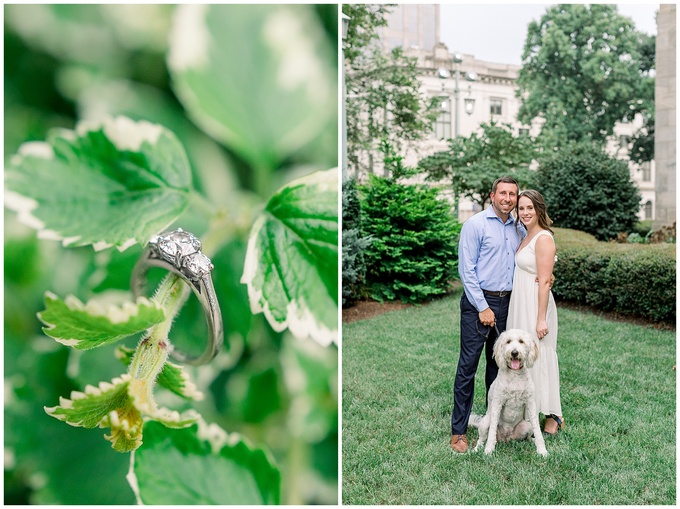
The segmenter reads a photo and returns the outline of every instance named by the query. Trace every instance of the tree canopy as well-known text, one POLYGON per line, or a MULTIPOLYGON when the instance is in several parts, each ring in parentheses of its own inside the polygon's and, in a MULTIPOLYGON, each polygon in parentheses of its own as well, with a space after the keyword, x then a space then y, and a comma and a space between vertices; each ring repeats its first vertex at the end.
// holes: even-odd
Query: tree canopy
POLYGON ((640 192, 630 178, 628 166, 625 161, 617 160, 604 153, 600 146, 593 143, 569 143, 564 149, 544 157, 537 172, 536 188, 542 193, 549 208, 549 215, 558 227, 575 229, 587 232, 593 235, 599 240, 604 241, 616 238, 619 233, 630 231, 638 220, 637 215, 641 198, 640 192))
POLYGON ((502 175, 510 175, 517 179, 521 187, 529 187, 534 173, 528 169, 535 152, 533 140, 527 135, 513 136, 511 124, 499 125, 495 122, 481 124, 479 133, 475 132, 468 137, 459 137, 448 141, 450 149, 436 153, 421 160, 418 166, 427 172, 429 180, 450 182, 455 195, 463 195, 485 208, 493 182, 502 175))
POLYGON ((552 133, 552 139, 559 143, 582 140, 602 142, 611 134, 617 121, 630 120, 638 113, 653 112, 654 88, 651 70, 654 64, 653 47, 649 36, 637 31, 631 19, 619 14, 614 4, 559 4, 549 8, 539 21, 532 21, 529 25, 518 80, 518 96, 524 99, 518 114, 519 122, 530 123, 536 116, 545 119, 543 130, 552 133))
POLYGON ((344 44, 346 91, 347 139, 348 161, 357 171, 370 170, 373 155, 385 155, 383 148, 388 146, 398 151, 410 142, 421 139, 430 132, 433 121, 437 114, 434 102, 421 96, 416 59, 406 56, 400 47, 386 52, 378 41, 378 29, 387 24, 387 18, 391 5, 343 4, 343 12, 350 17, 347 37, 344 44))

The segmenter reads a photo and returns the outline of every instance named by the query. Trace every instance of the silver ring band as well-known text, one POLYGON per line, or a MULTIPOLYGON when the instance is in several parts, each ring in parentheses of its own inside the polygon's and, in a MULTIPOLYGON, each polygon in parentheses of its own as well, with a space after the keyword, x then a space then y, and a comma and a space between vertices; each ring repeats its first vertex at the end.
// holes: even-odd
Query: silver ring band
POLYGON ((132 273, 131 282, 131 289, 135 298, 144 294, 146 283, 146 276, 149 269, 153 267, 163 268, 177 275, 190 286, 201 304, 205 314, 208 328, 208 344, 205 351, 200 356, 190 356, 173 348, 171 356, 178 361, 193 365, 207 364, 215 357, 222 347, 224 334, 222 317, 215 293, 211 275, 213 264, 201 251, 201 243, 193 234, 179 229, 153 237, 143 252, 132 273))

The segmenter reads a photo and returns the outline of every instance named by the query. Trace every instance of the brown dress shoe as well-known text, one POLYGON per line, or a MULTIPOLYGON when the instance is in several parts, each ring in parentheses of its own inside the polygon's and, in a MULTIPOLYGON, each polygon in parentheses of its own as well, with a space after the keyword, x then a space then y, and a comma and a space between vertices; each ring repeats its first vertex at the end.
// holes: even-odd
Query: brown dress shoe
POLYGON ((468 448, 468 441, 466 435, 452 435, 451 446, 453 450, 459 453, 463 453, 467 452, 468 448))

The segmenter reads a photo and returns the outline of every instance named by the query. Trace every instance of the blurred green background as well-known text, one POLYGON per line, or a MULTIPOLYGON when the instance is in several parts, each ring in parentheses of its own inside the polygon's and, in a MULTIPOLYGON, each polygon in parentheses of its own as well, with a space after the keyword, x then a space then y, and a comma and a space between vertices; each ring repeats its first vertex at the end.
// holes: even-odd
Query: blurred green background
MULTIPOLYGON (((176 16, 177 7, 165 5, 5 5, 4 10, 5 164, 24 141, 44 140, 50 128, 73 128, 78 121, 121 115, 161 124, 175 133, 186 149, 191 163, 195 188, 201 193, 176 224, 201 236, 211 224, 223 227, 222 243, 213 259, 216 291, 225 317, 225 350, 208 366, 187 369, 206 398, 195 406, 208 422, 216 422, 228 432, 237 432, 271 451, 282 474, 282 502, 286 504, 337 504, 338 456, 337 349, 297 339, 288 333, 275 333, 261 315, 251 315, 245 286, 240 283, 249 228, 271 193, 295 177, 337 166, 337 5, 253 6, 210 6, 210 20, 249 19, 243 30, 231 29, 219 35, 225 46, 220 76, 236 76, 222 106, 248 105, 232 111, 229 121, 249 128, 250 138, 235 144, 221 136, 211 137, 177 88, 178 76, 168 67, 169 42, 183 29, 176 16), (323 107, 311 108, 303 96, 293 104, 283 85, 272 78, 276 46, 271 55, 249 51, 258 28, 272 21, 275 14, 285 30, 304 32, 312 42, 317 65, 328 79, 321 83, 328 98, 323 107), (277 138, 295 116, 291 111, 309 116, 314 130, 277 146, 277 138), (277 150, 262 150, 276 144, 277 150)), ((61 345, 43 334, 36 313, 44 309, 43 296, 47 289, 63 297, 71 293, 84 301, 96 294, 128 292, 130 273, 142 247, 96 252, 90 247, 65 249, 56 241, 38 239, 34 231, 18 223, 15 213, 6 210, 4 248, 5 504, 128 504, 136 501, 125 479, 130 456, 115 452, 102 437, 105 430, 74 428, 47 416, 42 407, 55 405, 71 391, 120 375, 126 368, 114 357, 113 346, 80 353, 61 345)), ((196 300, 191 298, 170 333, 173 340, 189 349, 191 336, 205 336, 202 312, 196 300)), ((159 404, 182 410, 188 403, 158 389, 159 404)), ((319 92, 310 85, 308 95, 319 92)), ((125 344, 134 347, 135 337, 125 344)))

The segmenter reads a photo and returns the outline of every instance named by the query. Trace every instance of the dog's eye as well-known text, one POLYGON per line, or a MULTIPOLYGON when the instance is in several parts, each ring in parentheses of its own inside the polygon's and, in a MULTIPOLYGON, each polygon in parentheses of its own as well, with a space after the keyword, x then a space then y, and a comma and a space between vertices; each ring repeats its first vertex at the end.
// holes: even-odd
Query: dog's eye
POLYGON ((524 342, 521 338, 519 341, 520 344, 524 344, 524 342))

